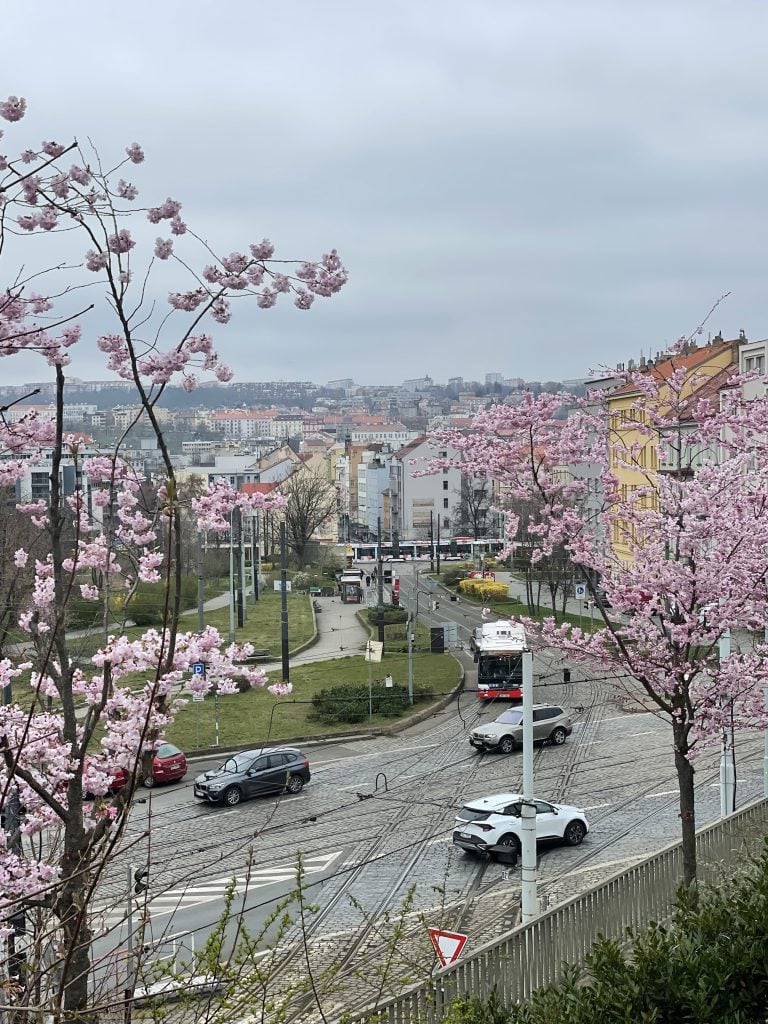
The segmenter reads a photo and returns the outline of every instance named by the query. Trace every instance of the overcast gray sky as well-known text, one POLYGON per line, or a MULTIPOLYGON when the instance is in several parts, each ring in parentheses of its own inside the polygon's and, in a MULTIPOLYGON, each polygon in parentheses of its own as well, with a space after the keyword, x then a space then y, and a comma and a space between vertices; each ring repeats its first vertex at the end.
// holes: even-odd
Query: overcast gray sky
MULTIPOLYGON (((303 314, 288 304, 266 312, 241 304, 233 323, 214 332, 219 348, 240 380, 352 378, 361 383, 388 383, 415 376, 482 378, 489 370, 530 379, 562 379, 658 349, 695 327, 721 293, 732 292, 708 326, 734 337, 742 327, 751 339, 768 335, 766 183, 768 179, 767 6, 764 1, 621 0, 392 0, 376 6, 363 0, 216 3, 134 0, 129 4, 39 1, 3 6, 3 92, 26 95, 31 109, 23 126, 35 140, 89 136, 106 156, 137 139, 148 160, 131 174, 147 204, 178 197, 188 223, 225 253, 267 235, 282 255, 310 258, 336 246, 351 276, 343 293, 303 314)), ((90 340, 75 355, 71 373, 86 378, 107 378, 90 340)), ((47 377, 39 361, 2 362, 4 381, 47 377)), ((15 269, 13 248, 3 254, 3 280, 15 269)), ((0 148, 12 149, 10 130, 0 148)))

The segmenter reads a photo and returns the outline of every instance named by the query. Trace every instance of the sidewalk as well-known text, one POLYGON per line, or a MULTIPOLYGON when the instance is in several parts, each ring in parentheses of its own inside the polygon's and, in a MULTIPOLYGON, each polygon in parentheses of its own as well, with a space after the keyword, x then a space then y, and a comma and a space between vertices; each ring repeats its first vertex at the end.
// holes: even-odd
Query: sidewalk
MULTIPOLYGON (((322 610, 314 613, 317 635, 316 642, 290 658, 290 667, 343 657, 360 656, 370 635, 357 616, 358 611, 365 611, 366 606, 357 604, 343 604, 339 597, 320 597, 314 599, 322 610)), ((279 671, 283 668, 280 659, 272 662, 261 664, 257 666, 267 672, 279 671)))

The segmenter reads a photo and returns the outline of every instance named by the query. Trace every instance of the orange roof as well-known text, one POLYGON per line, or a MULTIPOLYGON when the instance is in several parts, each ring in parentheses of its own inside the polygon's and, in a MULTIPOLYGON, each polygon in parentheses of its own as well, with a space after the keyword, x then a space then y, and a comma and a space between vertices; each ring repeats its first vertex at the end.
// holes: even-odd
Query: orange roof
MULTIPOLYGON (((728 341, 716 346, 707 346, 686 354, 674 355, 648 369, 639 371, 649 373, 659 380, 667 380, 676 372, 681 369, 691 370, 710 361, 713 357, 721 354, 736 342, 728 341)), ((634 383, 630 382, 612 393, 611 397, 631 394, 638 390, 634 383)))

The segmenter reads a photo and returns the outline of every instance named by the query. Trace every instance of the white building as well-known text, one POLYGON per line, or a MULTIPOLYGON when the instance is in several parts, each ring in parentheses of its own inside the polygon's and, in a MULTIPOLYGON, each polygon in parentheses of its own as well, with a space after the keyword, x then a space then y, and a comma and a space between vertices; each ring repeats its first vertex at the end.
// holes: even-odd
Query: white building
POLYGON ((442 537, 449 539, 453 532, 453 527, 461 502, 462 475, 458 469, 446 468, 427 476, 415 475, 428 467, 429 463, 436 458, 454 458, 456 454, 455 450, 441 448, 422 435, 395 453, 391 462, 389 486, 391 506, 391 530, 398 533, 401 540, 427 539, 432 528, 436 539, 439 530, 442 537))

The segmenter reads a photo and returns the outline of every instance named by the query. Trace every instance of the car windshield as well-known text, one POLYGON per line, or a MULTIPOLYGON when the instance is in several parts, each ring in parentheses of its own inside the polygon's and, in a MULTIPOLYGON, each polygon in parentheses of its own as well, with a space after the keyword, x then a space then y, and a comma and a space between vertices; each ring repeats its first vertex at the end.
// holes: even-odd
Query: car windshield
POLYGON ((229 758, 222 766, 221 771, 237 773, 244 772, 250 765, 254 758, 254 754, 245 755, 241 754, 229 758))
POLYGON ((488 810, 481 810, 473 809, 470 807, 464 807, 457 813, 457 818, 464 821, 482 821, 489 817, 492 812, 488 810))
POLYGON ((169 743, 164 743, 159 746, 156 756, 163 759, 175 756, 181 753, 180 749, 174 745, 169 743))
POLYGON ((497 723, 508 725, 518 725, 522 724, 523 716, 521 711, 509 709, 502 714, 496 719, 497 723))

